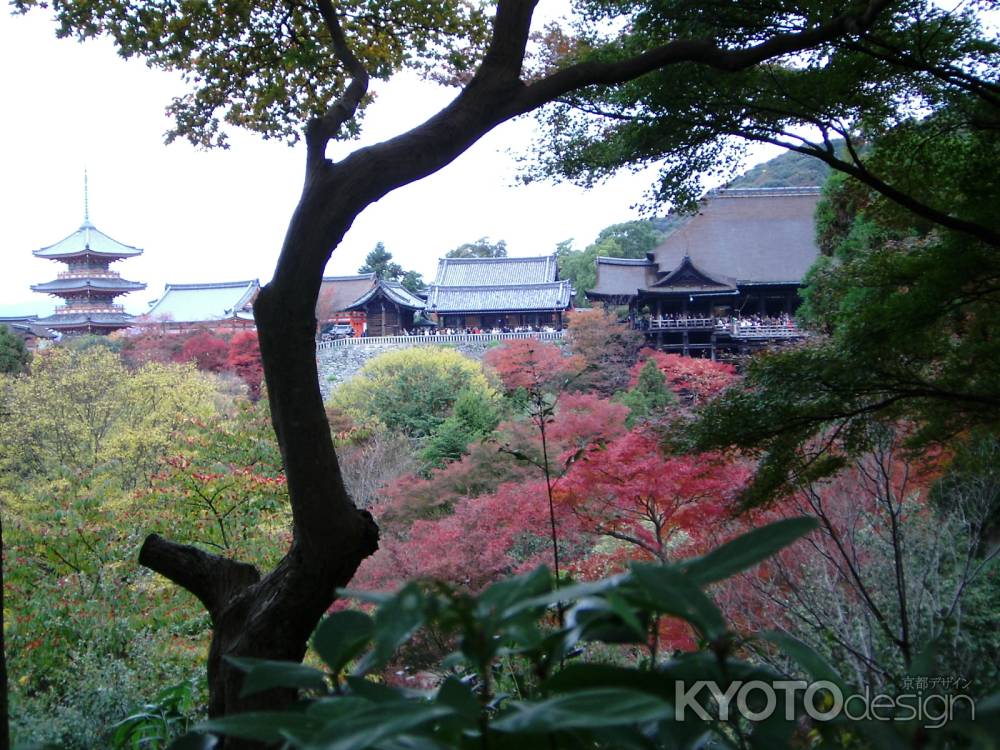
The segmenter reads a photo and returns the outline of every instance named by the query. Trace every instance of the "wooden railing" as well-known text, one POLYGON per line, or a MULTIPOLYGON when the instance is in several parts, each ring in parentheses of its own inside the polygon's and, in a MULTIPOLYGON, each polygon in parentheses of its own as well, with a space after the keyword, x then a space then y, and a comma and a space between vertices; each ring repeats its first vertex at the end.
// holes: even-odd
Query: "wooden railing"
POLYGON ((57 306, 54 309, 55 314, 90 313, 124 313, 124 306, 115 304, 101 304, 103 303, 91 304, 82 303, 57 306))
POLYGON ((724 328, 733 338, 744 339, 762 339, 795 338, 805 337, 807 333, 788 325, 752 325, 743 327, 735 324, 724 328))
POLYGON ((480 342, 486 342, 496 340, 527 339, 532 338, 545 341, 559 340, 563 337, 564 331, 548 331, 544 332, 515 332, 509 333, 453 334, 365 337, 351 337, 317 342, 317 350, 346 347, 387 346, 435 345, 480 342))
POLYGON ((716 319, 710 318, 686 318, 672 319, 668 318, 656 319, 650 319, 648 330, 653 331, 676 330, 711 330, 717 327, 716 319))
POLYGON ((673 318, 650 319, 644 331, 653 332, 713 331, 719 334, 725 334, 738 339, 758 339, 797 338, 806 336, 806 333, 789 324, 770 324, 754 323, 746 325, 708 317, 673 318))

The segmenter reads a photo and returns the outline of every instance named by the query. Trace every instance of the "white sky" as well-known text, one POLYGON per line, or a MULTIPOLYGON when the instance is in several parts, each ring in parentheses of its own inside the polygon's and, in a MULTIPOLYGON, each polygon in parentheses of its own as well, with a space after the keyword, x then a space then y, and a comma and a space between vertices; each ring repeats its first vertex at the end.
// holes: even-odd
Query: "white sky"
MULTIPOLYGON (((197 151, 185 143, 162 144, 168 124, 163 109, 182 86, 176 78, 117 57, 110 42, 56 40, 55 27, 43 11, 15 17, 0 8, 0 69, 5 71, 2 96, 5 104, 0 122, 0 220, 3 226, 3 271, 0 275, 0 315, 48 314, 56 300, 30 291, 30 284, 51 280, 63 266, 31 256, 31 251, 62 239, 81 224, 83 169, 89 170, 91 221, 114 239, 145 249, 143 256, 114 265, 126 278, 147 283, 148 289, 120 298, 131 312, 142 312, 167 283, 269 278, 300 188, 305 147, 291 147, 244 132, 232 132, 228 151, 197 151)), ((390 194, 359 217, 327 267, 327 274, 353 274, 379 239, 402 265, 432 278, 437 259, 451 248, 483 236, 506 240, 512 256, 552 252, 557 242, 571 238, 582 248, 606 225, 638 217, 633 208, 651 181, 648 175, 623 175, 590 192, 568 185, 517 186, 513 154, 532 142, 532 119, 502 125, 442 172, 390 194)), ((428 117, 455 94, 408 76, 372 86, 379 98, 366 117, 364 142, 381 141, 428 117)), ((347 153, 339 144, 330 156, 347 153)))

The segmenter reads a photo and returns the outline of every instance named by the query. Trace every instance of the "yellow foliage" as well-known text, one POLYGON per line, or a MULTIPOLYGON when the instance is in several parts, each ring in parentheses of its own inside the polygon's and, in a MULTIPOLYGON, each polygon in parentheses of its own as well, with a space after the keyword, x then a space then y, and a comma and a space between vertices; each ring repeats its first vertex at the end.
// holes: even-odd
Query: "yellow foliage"
POLYGON ((459 393, 464 390, 479 391, 486 400, 493 400, 497 395, 478 363, 455 350, 442 347, 420 346, 385 353, 369 361, 355 377, 337 389, 332 399, 332 405, 364 419, 377 419, 391 430, 399 430, 416 437, 428 435, 448 416, 459 393))
POLYGON ((0 427, 0 468, 23 477, 42 476, 84 479, 100 467, 105 475, 112 474, 125 489, 154 470, 156 462, 178 429, 190 418, 206 418, 214 412, 212 383, 191 365, 150 363, 131 373, 114 353, 100 346, 79 351, 58 347, 34 358, 30 374, 7 380, 2 403, 6 415, 0 427))

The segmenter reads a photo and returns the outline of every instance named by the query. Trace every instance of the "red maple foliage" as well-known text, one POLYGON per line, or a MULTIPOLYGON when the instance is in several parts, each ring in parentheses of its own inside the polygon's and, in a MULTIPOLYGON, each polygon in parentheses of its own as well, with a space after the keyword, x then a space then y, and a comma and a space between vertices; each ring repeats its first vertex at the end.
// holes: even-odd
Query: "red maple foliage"
POLYGON ((632 367, 630 387, 634 387, 638 380, 639 374, 647 360, 653 360, 666 377, 667 385, 682 401, 694 406, 701 404, 717 395, 734 383, 737 378, 736 368, 730 364, 715 362, 702 358, 696 358, 662 352, 647 348, 640 351, 640 361, 632 367))
POLYGON ((233 336, 229 343, 229 350, 226 361, 226 369, 236 373, 246 384, 249 391, 249 397, 255 401, 260 398, 263 373, 259 344, 256 331, 244 331, 233 336))
POLYGON ((572 509, 587 532, 617 540, 625 545, 627 551, 615 550, 612 554, 616 564, 628 559, 649 559, 664 562, 693 554, 700 550, 716 525, 727 515, 738 492, 751 477, 749 466, 714 453, 668 456, 662 455, 654 435, 635 429, 605 446, 596 446, 585 452, 559 484, 559 501, 572 509))
POLYGON ((145 329, 134 335, 123 335, 120 340, 122 341, 121 356, 125 363, 131 367, 138 367, 149 362, 167 363, 177 361, 187 337, 160 331, 156 329, 145 329))
MULTIPOLYGON (((551 554, 548 537, 548 509, 544 481, 535 480, 527 482, 510 482, 500 485, 494 493, 474 498, 464 498, 456 503, 453 513, 440 519, 415 521, 406 534, 390 534, 380 539, 380 551, 363 563, 352 583, 359 588, 379 590, 394 589, 410 578, 435 578, 477 590, 505 575, 532 568, 549 560, 551 554)), ((578 555, 579 524, 567 508, 559 513, 561 542, 568 549, 576 549, 578 555)))
POLYGON ((582 360, 575 356, 566 356, 557 345, 529 338, 506 341, 503 345, 488 351, 483 361, 497 373, 506 390, 513 391, 522 388, 531 393, 536 393, 561 390, 567 381, 572 379, 580 373, 584 365, 582 360))
MULTIPOLYGON (((511 456, 511 449, 530 457, 537 463, 541 461, 540 433, 529 421, 507 421, 498 426, 493 440, 472 444, 466 456, 434 471, 426 478, 408 474, 385 487, 380 508, 380 523, 391 528, 405 528, 415 520, 439 518, 450 513, 461 499, 477 497, 495 492, 500 485, 507 482, 526 482, 539 477, 538 466, 511 456)), ((621 405, 590 394, 563 394, 556 405, 555 419, 548 426, 553 469, 556 474, 562 473, 561 467, 577 450, 596 442, 605 442, 624 434, 627 409, 621 405)))
POLYGON ((178 355, 175 356, 175 361, 184 362, 193 361, 199 370, 218 373, 224 369, 229 351, 229 345, 226 340, 206 331, 201 331, 185 339, 178 355))

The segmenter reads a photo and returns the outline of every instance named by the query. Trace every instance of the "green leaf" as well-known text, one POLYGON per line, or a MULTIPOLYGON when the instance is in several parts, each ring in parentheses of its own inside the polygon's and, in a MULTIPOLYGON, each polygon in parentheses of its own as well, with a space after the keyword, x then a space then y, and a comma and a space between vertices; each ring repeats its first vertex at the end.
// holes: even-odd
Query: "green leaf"
POLYGON ((520 610, 534 607, 551 605, 559 602, 568 602, 577 600, 581 598, 599 594, 618 587, 627 579, 627 574, 619 574, 595 581, 574 584, 550 591, 524 600, 516 607, 520 610))
POLYGON ((618 687, 645 692, 659 697, 669 702, 674 699, 674 687, 672 682, 656 672, 606 664, 588 663, 590 664, 571 664, 558 672, 544 683, 545 690, 556 692, 570 692, 618 687))
POLYGON ((194 729, 199 732, 207 732, 270 743, 277 742, 287 737, 290 732, 300 736, 310 736, 323 726, 317 718, 299 713, 271 711, 272 712, 250 712, 212 719, 199 723, 194 729))
POLYGON ((684 566, 687 574, 697 585, 702 586, 723 580, 764 560, 816 528, 818 524, 815 518, 807 517, 799 517, 779 521, 741 536, 715 549, 704 556, 687 561, 684 566))
POLYGON ((835 668, 810 646, 788 634, 776 631, 766 631, 758 635, 762 638, 774 644, 780 648, 782 652, 801 666, 814 681, 828 681, 833 683, 842 691, 846 691, 845 683, 835 668))
POLYGON ((396 702, 418 694, 399 687, 395 687, 382 682, 377 682, 360 677, 348 676, 345 681, 350 688, 353 694, 372 703, 379 703, 396 702))
POLYGON ((303 750, 359 750, 370 747, 385 740, 405 734, 416 728, 455 713, 452 708, 423 701, 402 701, 395 704, 380 704, 362 713, 335 721, 326 725, 303 746, 303 750))
POLYGON ((502 615, 512 608, 521 609, 520 605, 550 591, 552 583, 551 575, 547 567, 541 566, 528 573, 503 580, 493 584, 480 594, 477 600, 478 609, 492 610, 502 615))
POLYGON ((188 733, 173 741, 169 746, 167 750, 212 750, 218 745, 218 739, 210 735, 197 733, 188 733))
POLYGON ((623 688, 602 688, 569 693, 536 703, 515 703, 511 712, 491 723, 491 729, 503 732, 542 732, 609 727, 667 719, 673 716, 673 709, 668 703, 644 692, 623 688))
POLYGON ((324 673, 314 668, 299 663, 248 658, 226 657, 226 661, 232 664, 246 673, 241 689, 240 698, 270 689, 278 688, 311 689, 325 691, 327 687, 324 673))
POLYGON ((709 640, 713 640, 725 634, 727 630, 725 622, 719 610, 701 590, 675 567, 649 564, 633 563, 631 567, 631 584, 629 588, 639 593, 643 604, 656 611, 683 619, 693 625, 709 640))
POLYGON ((436 699, 438 703, 451 707, 457 713, 466 719, 477 720, 481 709, 479 703, 469 687, 453 676, 449 676, 441 686, 438 691, 436 699))
POLYGON ((609 643, 628 643, 645 642, 647 631, 635 613, 621 597, 608 594, 604 597, 588 597, 577 602, 566 614, 566 625, 579 629, 581 639, 609 643))
POLYGON ((424 621, 424 605, 425 601, 423 593, 415 583, 409 583, 396 594, 380 606, 375 615, 375 655, 382 664, 390 659, 398 647, 408 640, 424 621))
POLYGON ((313 647, 334 674, 338 673, 367 646, 373 635, 375 626, 374 621, 365 613, 354 610, 345 610, 333 613, 322 621, 314 634, 312 643, 313 647))

